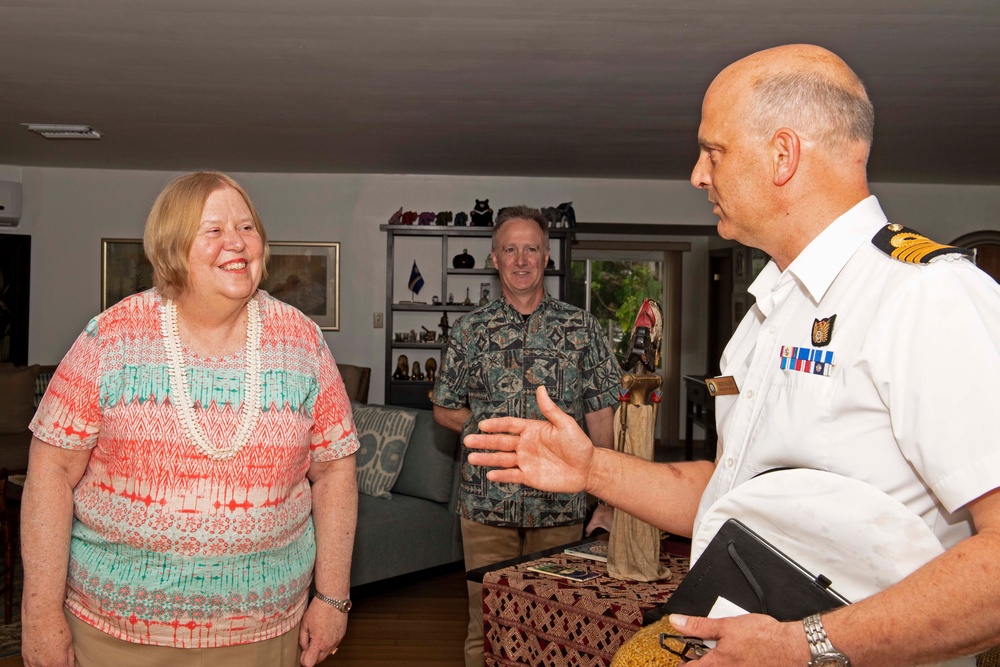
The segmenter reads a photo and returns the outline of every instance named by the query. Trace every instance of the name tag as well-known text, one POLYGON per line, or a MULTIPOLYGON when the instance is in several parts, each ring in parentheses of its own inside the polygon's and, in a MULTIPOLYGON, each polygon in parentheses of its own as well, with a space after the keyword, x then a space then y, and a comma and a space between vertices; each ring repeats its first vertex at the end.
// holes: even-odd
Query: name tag
POLYGON ((705 379, 705 383, 711 396, 728 395, 738 395, 739 391, 733 376, 724 376, 705 379))

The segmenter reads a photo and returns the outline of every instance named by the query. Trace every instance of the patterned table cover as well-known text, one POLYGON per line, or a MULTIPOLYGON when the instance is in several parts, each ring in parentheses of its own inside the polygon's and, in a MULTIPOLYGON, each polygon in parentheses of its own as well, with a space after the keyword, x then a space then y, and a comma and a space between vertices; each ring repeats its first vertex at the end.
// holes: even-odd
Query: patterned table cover
POLYGON ((483 581, 484 630, 484 654, 486 667, 537 667, 541 665, 584 667, 608 667, 616 651, 641 628, 643 612, 666 601, 687 573, 690 561, 686 557, 662 550, 660 560, 674 574, 669 580, 649 583, 623 581, 607 576, 607 564, 561 553, 540 559, 602 573, 600 577, 584 584, 527 571, 537 560, 487 573, 483 581))

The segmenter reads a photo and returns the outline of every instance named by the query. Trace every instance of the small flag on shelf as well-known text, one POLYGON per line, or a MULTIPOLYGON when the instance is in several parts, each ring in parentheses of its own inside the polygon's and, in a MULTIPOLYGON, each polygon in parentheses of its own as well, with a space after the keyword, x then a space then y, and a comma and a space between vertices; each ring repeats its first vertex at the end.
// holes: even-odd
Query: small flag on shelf
POLYGON ((415 302, 415 296, 422 288, 424 284, 424 280, 414 260, 411 273, 408 283, 408 287, 411 292, 411 300, 415 302))

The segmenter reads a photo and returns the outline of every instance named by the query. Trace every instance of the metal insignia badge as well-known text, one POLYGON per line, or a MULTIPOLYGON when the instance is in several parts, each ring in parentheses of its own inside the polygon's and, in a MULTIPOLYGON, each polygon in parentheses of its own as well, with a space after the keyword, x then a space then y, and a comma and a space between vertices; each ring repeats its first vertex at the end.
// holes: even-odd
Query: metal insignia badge
POLYGON ((837 316, 835 314, 827 318, 821 319, 814 319, 814 323, 812 329, 812 335, 811 339, 814 346, 821 347, 828 345, 831 340, 835 321, 837 316))

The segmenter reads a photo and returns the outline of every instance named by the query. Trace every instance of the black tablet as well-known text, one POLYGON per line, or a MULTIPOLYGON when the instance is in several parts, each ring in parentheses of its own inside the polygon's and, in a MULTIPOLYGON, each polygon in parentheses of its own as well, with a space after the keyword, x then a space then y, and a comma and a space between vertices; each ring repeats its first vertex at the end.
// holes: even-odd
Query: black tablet
POLYGON ((667 614, 677 613, 695 616, 707 616, 721 596, 751 613, 763 613, 782 621, 792 621, 849 604, 848 600, 831 588, 831 581, 822 575, 813 575, 735 518, 729 519, 724 524, 666 603, 644 613, 644 624, 652 623, 667 614))

